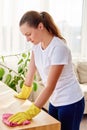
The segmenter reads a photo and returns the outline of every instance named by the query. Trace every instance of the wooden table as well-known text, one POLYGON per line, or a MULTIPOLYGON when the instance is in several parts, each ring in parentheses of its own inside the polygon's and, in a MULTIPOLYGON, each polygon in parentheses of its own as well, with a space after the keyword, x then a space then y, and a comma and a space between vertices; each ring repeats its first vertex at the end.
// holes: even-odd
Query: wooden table
POLYGON ((11 127, 6 126, 2 121, 2 114, 5 113, 15 113, 21 111, 25 111, 29 106, 30 104, 31 106, 31 102, 28 100, 23 100, 15 98, 14 95, 16 92, 12 89, 8 87, 8 86, 1 82, 0 83, 0 130, 60 130, 60 126, 61 126, 59 121, 58 121, 49 115, 49 114, 42 110, 41 111, 37 116, 32 119, 30 124, 28 125, 23 126, 11 127))

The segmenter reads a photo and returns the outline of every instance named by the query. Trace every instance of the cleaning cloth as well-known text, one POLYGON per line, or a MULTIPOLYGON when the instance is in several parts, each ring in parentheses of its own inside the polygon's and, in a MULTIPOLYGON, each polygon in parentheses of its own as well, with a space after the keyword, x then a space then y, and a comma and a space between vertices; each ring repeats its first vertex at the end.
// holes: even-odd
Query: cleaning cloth
POLYGON ((21 124, 13 123, 8 121, 8 118, 14 114, 6 113, 2 115, 2 119, 3 123, 7 125, 8 126, 13 127, 17 126, 30 124, 30 121, 28 120, 25 121, 21 124))

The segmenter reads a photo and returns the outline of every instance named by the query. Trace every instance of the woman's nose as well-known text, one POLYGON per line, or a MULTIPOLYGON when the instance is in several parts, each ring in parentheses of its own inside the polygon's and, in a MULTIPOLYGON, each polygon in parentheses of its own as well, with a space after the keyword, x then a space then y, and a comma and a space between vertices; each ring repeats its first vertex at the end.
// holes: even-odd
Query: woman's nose
POLYGON ((27 41, 28 42, 32 40, 28 37, 26 37, 27 41))

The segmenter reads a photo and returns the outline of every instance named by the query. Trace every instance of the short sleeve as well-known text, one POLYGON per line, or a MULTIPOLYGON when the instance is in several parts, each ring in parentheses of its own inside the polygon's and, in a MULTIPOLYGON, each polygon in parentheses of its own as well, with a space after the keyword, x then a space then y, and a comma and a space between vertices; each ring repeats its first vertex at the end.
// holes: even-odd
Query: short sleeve
POLYGON ((56 46, 53 50, 51 60, 51 65, 64 64, 68 64, 69 54, 69 48, 68 50, 67 46, 56 46))

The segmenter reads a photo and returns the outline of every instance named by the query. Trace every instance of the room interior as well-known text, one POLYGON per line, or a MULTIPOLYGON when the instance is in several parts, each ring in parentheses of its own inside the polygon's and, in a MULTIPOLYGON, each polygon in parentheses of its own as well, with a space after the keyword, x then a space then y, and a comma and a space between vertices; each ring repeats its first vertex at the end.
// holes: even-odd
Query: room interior
MULTIPOLYGON (((30 41, 29 44, 20 32, 19 27, 19 21, 24 12, 29 11, 27 10, 48 11, 52 15, 56 23, 60 29, 63 35, 67 41, 69 48, 71 49, 72 55, 73 64, 76 76, 80 84, 81 88, 84 93, 85 97, 85 108, 84 115, 80 130, 86 130, 87 128, 86 122, 87 120, 87 43, 86 45, 87 37, 87 0, 65 0, 67 1, 61 0, 55 0, 55 2, 50 0, 45 1, 43 0, 36 0, 38 1, 32 0, 20 0, 22 1, 14 0, 0 0, 0 27, 0 73, 4 73, 2 74, 1 75, 1 82, 6 82, 7 74, 11 74, 12 79, 9 81, 14 80, 13 77, 16 76, 16 80, 17 84, 10 86, 13 89, 18 92, 21 90, 20 84, 24 81, 25 76, 21 72, 20 70, 21 68, 25 75, 27 70, 28 64, 28 58, 29 60, 31 55, 32 44, 30 41), (21 67, 26 60, 27 62, 25 68, 21 67), (20 79, 21 76, 21 79, 22 80, 18 80, 17 77, 20 79), (22 58, 23 62, 20 62, 22 58), (1 69, 2 67, 4 70, 1 69), (21 75, 20 77, 19 74, 21 75)), ((42 91, 44 86, 43 85, 40 77, 37 71, 36 78, 34 84, 34 89, 30 97, 29 98, 30 101, 34 101, 38 95, 39 91, 42 91)), ((50 102, 47 102, 44 107, 45 111, 49 110, 48 109, 48 103, 50 102)))

